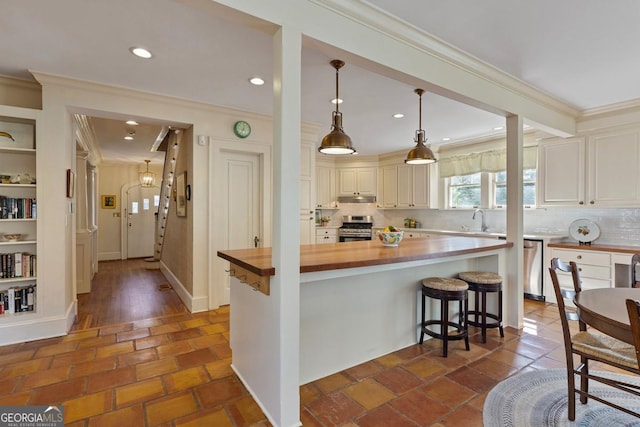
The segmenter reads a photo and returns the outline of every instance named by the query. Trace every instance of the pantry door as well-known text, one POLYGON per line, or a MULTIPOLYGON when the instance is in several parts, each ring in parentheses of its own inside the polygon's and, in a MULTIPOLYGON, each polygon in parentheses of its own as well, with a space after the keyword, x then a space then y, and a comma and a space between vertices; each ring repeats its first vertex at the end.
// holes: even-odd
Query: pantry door
MULTIPOLYGON (((224 172, 224 181, 221 185, 223 189, 223 198, 224 204, 223 219, 226 229, 224 245, 226 249, 238 249, 262 246, 261 213, 262 194, 260 189, 261 165, 260 154, 254 153, 227 151, 222 151, 224 172)), ((230 304, 230 281, 227 275, 226 284, 222 298, 221 304, 230 304)), ((219 234, 214 230, 213 235, 219 234)))

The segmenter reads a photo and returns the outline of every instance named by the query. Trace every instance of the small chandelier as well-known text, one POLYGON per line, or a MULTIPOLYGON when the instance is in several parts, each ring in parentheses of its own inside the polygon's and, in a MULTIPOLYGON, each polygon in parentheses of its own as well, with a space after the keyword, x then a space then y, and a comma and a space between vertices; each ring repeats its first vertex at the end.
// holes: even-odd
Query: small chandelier
POLYGON ((148 187, 152 186, 155 182, 155 174, 149 171, 149 166, 150 160, 144 160, 146 163, 146 171, 142 172, 139 173, 139 180, 142 186, 148 187))
POLYGON ((342 113, 339 112, 339 87, 338 78, 339 70, 346 64, 340 60, 333 60, 329 63, 336 69, 336 93, 335 104, 336 108, 332 115, 332 127, 330 133, 323 138, 318 151, 324 154, 338 155, 351 154, 355 152, 355 150, 352 145, 350 137, 344 133, 342 126, 342 113))
POLYGON ((422 112, 422 95, 425 91, 422 89, 415 89, 415 93, 419 95, 419 128, 416 132, 415 141, 416 145, 407 155, 405 162, 407 164, 426 164, 433 163, 437 161, 433 153, 425 144, 426 140, 425 136, 425 132, 422 128, 421 120, 422 112))

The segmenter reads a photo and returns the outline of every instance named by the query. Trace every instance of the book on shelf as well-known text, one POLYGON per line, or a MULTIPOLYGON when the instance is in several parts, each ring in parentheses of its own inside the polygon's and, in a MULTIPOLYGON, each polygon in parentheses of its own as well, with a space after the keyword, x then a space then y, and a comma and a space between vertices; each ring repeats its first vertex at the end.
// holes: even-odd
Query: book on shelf
POLYGON ((0 279, 23 278, 36 277, 36 255, 23 252, 17 252, 13 253, 0 253, 0 279))
POLYGON ((0 196, 0 219, 36 219, 36 199, 32 198, 16 198, 5 196, 0 196))
POLYGON ((28 284, 30 285, 12 287, 5 290, 0 290, 0 305, 2 306, 2 310, 6 313, 18 313, 35 311, 36 305, 36 294, 37 284, 28 284))

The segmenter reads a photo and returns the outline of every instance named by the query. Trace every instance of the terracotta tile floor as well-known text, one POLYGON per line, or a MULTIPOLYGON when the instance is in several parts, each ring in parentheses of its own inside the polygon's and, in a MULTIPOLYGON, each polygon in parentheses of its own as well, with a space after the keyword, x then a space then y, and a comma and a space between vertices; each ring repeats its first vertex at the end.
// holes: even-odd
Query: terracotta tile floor
MULTIPOLYGON (((205 313, 175 315, 71 332, 68 336, 0 347, 0 405, 61 404, 65 406, 65 426, 269 426, 269 422, 230 368, 228 306, 205 313)), ((449 358, 441 358, 441 341, 429 340, 422 346, 414 345, 301 387, 301 420, 307 426, 481 426, 483 402, 488 391, 499 381, 520 371, 564 367, 564 355, 556 306, 526 300, 525 330, 505 329, 505 338, 500 339, 496 330, 488 331, 488 343, 481 345, 478 332, 472 327, 471 351, 465 351, 462 341, 450 343, 449 358)))

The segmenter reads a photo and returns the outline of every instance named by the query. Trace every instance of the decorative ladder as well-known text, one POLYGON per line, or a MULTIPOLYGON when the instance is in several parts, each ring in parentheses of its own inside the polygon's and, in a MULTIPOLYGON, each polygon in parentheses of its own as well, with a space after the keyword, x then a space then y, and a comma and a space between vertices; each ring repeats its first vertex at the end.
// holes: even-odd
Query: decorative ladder
POLYGON ((156 224, 155 237, 154 254, 153 259, 158 262, 161 257, 169 208, 173 192, 176 162, 183 134, 180 129, 169 130, 165 138, 167 143, 160 195, 160 203, 158 209, 156 224))

